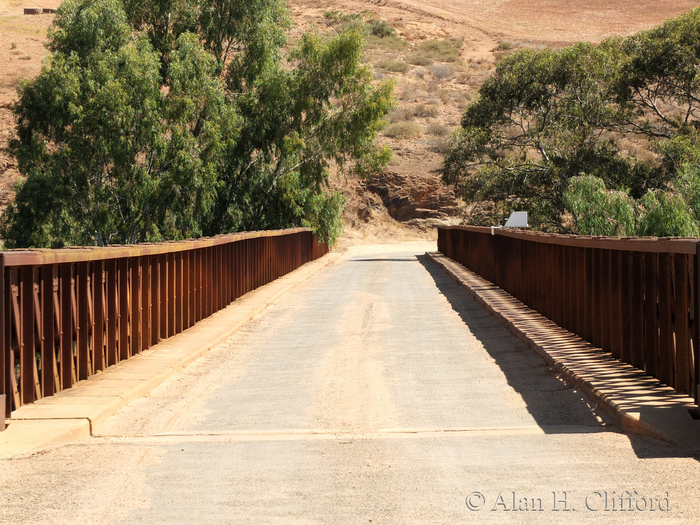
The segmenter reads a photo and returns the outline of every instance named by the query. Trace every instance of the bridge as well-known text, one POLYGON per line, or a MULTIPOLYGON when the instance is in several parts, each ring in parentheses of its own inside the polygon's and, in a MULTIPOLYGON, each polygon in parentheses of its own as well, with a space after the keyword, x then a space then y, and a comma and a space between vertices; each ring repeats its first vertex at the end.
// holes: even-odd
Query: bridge
MULTIPOLYGON (((604 518, 695 524, 700 506, 697 499, 699 424, 694 396, 693 253, 672 259, 671 283, 685 282, 686 302, 674 295, 672 377, 686 377, 679 364, 688 362, 686 390, 670 387, 643 367, 664 349, 641 352, 616 334, 613 323, 595 342, 618 341, 611 349, 585 340, 569 322, 577 318, 554 293, 537 295, 536 272, 549 279, 560 268, 576 269, 576 249, 582 249, 585 284, 587 247, 567 243, 562 266, 549 241, 543 254, 520 246, 520 261, 534 261, 536 269, 519 274, 536 284, 508 293, 494 283, 510 288, 515 257, 496 275, 485 257, 507 256, 509 233, 494 236, 478 230, 441 231, 438 243, 414 243, 354 247, 341 254, 314 248, 301 231, 295 233, 306 247, 284 253, 275 240, 231 239, 175 250, 205 249, 203 268, 243 267, 258 276, 247 284, 236 277, 217 287, 217 297, 184 293, 190 284, 201 291, 199 257, 130 252, 88 267, 84 261, 41 261, 7 282, 22 285, 5 302, 5 350, 12 348, 16 387, 6 387, 11 410, 7 429, 0 433, 0 523, 186 523, 194 520, 215 523, 431 523, 529 521, 590 522, 604 518), (126 306, 139 305, 138 314, 126 309, 125 338, 119 332, 119 278, 108 279, 122 257, 140 259, 125 266, 153 278, 146 284, 126 273, 126 306), (63 290, 78 297, 68 308, 70 323, 61 326, 63 290), (72 359, 62 361, 62 337, 70 331, 72 359), (295 264, 273 270, 276 253, 285 261, 295 252, 295 264), (61 289, 61 264, 74 265, 65 289, 61 289), (59 282, 41 295, 42 271, 59 282), (489 280, 457 262, 478 251, 480 260, 465 261, 489 280), (641 368, 622 360, 626 356, 642 355, 641 368), (61 383, 67 364, 75 383, 61 383), (223 246, 233 244, 214 257, 211 246, 223 246), (80 378, 80 348, 87 351, 80 378), (678 356, 684 340, 691 353, 678 356), (678 304, 688 309, 684 325, 678 304), (18 322, 30 317, 31 331, 18 322), (261 254, 268 265, 256 265, 261 254)), ((625 255, 592 253, 593 285, 602 284, 604 258, 626 262, 625 255)), ((656 300, 657 328, 664 318, 663 300, 656 300)), ((557 274, 558 287, 572 294, 564 274, 557 274)), ((10 276, 16 271, 6 255, 4 274, 10 276)), ((583 307, 581 331, 588 325, 583 307)))

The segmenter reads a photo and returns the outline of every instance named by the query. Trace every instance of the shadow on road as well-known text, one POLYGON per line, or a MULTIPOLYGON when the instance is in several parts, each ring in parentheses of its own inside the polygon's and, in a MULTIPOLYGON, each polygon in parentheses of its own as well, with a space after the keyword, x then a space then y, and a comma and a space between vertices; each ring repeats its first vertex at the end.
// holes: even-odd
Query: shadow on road
MULTIPOLYGON (((584 393, 568 384, 553 371, 540 356, 531 351, 475 300, 468 291, 463 288, 440 267, 425 255, 418 255, 417 259, 431 276, 438 290, 448 301, 472 333, 482 344, 485 350, 496 362, 504 374, 509 385, 522 396, 529 412, 545 433, 595 432, 611 431, 621 433, 622 431, 602 409, 597 407, 584 393)), ((638 458, 695 457, 690 453, 675 445, 644 436, 626 434, 638 458)))

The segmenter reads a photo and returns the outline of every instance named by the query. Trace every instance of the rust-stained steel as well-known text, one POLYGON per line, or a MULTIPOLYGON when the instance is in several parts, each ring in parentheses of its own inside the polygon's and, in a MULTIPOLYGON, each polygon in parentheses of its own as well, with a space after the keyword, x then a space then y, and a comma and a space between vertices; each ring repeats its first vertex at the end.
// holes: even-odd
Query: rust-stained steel
POLYGON ((608 352, 614 357, 641 369, 677 390, 694 396, 697 404, 700 378, 699 346, 700 324, 694 320, 700 304, 699 279, 700 239, 615 238, 562 235, 468 226, 438 228, 438 249, 445 255, 458 261, 563 327, 608 352))
POLYGON ((0 253, 0 399, 7 418, 20 406, 65 389, 97 372, 140 353, 166 338, 181 332, 255 288, 267 283, 328 252, 327 245, 318 243, 311 229, 297 228, 285 230, 239 233, 195 240, 126 246, 68 248, 57 250, 11 250, 0 253))

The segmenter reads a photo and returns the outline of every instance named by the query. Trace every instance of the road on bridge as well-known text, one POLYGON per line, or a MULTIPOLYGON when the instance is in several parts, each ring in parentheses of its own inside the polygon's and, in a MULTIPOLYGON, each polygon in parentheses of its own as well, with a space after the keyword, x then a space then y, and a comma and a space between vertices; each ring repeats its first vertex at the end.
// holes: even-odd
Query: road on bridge
POLYGON ((352 247, 339 260, 285 295, 226 342, 102 424, 92 439, 0 463, 0 523, 166 523, 339 523, 581 523, 698 522, 700 463, 673 445, 623 433, 580 393, 559 379, 545 363, 508 332, 423 253, 435 247, 431 243, 352 247))

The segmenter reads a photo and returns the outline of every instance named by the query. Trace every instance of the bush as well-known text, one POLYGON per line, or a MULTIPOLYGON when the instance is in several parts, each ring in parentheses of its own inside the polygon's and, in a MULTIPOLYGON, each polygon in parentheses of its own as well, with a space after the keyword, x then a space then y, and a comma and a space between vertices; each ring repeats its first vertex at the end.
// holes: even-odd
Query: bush
POLYGON ((425 56, 439 61, 448 62, 456 62, 460 56, 459 51, 463 44, 462 39, 450 39, 448 40, 429 40, 423 43, 420 48, 424 53, 425 56))
POLYGON ((429 57, 420 55, 416 55, 409 58, 408 61, 410 64, 418 66, 428 66, 433 64, 434 60, 429 57))
POLYGON ((422 135, 422 130, 421 126, 415 123, 407 122, 398 122, 388 126, 383 133, 387 137, 399 140, 404 140, 417 138, 422 135))
POLYGON ((387 118, 390 123, 394 123, 402 121, 409 121, 413 118, 413 113, 410 108, 397 108, 392 110, 387 114, 387 118))
POLYGON ((440 154, 445 154, 449 147, 449 137, 445 136, 443 137, 439 137, 435 139, 430 141, 428 145, 428 149, 432 152, 440 154))
POLYGON ((393 60, 385 59, 387 60, 382 60, 377 63, 377 66, 388 71, 399 73, 406 73, 410 69, 409 65, 403 62, 397 60, 393 60))
POLYGON ((517 46, 514 42, 506 40, 502 40, 504 41, 500 41, 497 47, 500 50, 505 51, 513 49, 517 46))
POLYGON ((371 48, 382 48, 383 50, 397 52, 405 50, 408 46, 408 43, 404 40, 394 35, 384 37, 380 37, 371 34, 366 37, 367 46, 371 48))
POLYGON ((414 109, 414 116, 424 118, 429 118, 436 117, 438 113, 438 110, 436 106, 432 104, 426 104, 422 103, 417 105, 414 109))
POLYGON ((435 64, 430 67, 430 70, 434 78, 439 81, 451 79, 453 76, 455 71, 453 67, 445 64, 435 64))
POLYGON ((439 123, 432 123, 428 125, 427 130, 428 134, 439 137, 443 137, 449 135, 449 128, 439 123))
POLYGON ((372 20, 367 24, 371 35, 381 38, 392 36, 395 34, 395 30, 393 27, 389 26, 387 22, 382 20, 372 20))

